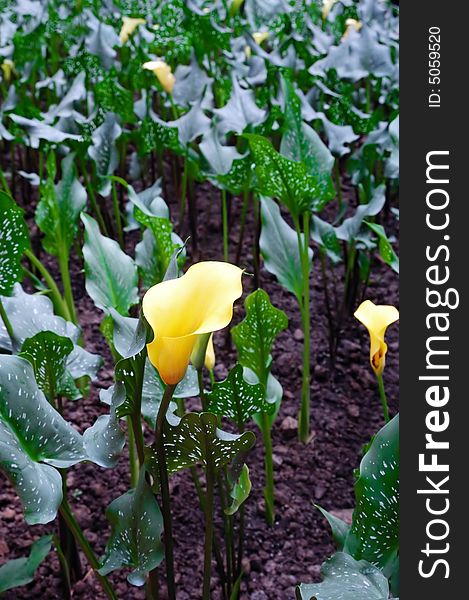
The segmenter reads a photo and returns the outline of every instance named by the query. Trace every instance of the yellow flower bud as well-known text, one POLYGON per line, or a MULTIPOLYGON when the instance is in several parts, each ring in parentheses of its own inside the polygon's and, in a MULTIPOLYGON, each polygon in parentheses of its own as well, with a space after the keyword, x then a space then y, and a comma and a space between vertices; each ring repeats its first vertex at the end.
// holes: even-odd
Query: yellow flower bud
MULTIPOLYGON (((264 41, 268 39, 270 34, 267 30, 263 32, 256 32, 252 34, 252 36, 257 45, 261 45, 264 41)), ((245 51, 246 56, 249 58, 251 55, 251 48, 248 46, 246 46, 245 51)))
POLYGON ((241 7, 244 2, 244 0, 233 0, 230 6, 230 13, 232 16, 238 13, 241 7))
POLYGON ((267 30, 263 32, 257 32, 253 33, 253 37, 255 41, 258 45, 260 45, 268 38, 270 34, 267 30))
POLYGON ((328 16, 331 10, 334 5, 338 0, 323 0, 322 17, 325 20, 328 16))
POLYGON ((209 339, 207 346, 205 357, 205 366, 208 371, 212 371, 213 370, 215 365, 216 359, 213 341, 213 334, 212 334, 209 339))
POLYGON ((242 286, 241 279, 243 271, 235 265, 223 262, 208 261, 195 264, 180 278, 165 281, 154 286, 147 291, 143 299, 143 312, 154 333, 154 340, 147 345, 149 359, 156 368, 164 382, 168 384, 177 384, 184 376, 193 350, 199 336, 219 330, 228 325, 232 318, 234 301, 242 295, 242 286))
POLYGON ((362 27, 362 23, 361 22, 356 20, 356 19, 349 18, 346 20, 346 24, 347 28, 341 39, 343 40, 347 39, 347 38, 352 30, 359 32, 362 27))
POLYGON ((139 25, 145 24, 145 20, 141 18, 132 18, 124 16, 122 19, 123 24, 119 36, 120 40, 123 44, 127 43, 128 39, 134 32, 139 25))
POLYGON ((175 83, 175 77, 171 70, 171 67, 167 63, 160 59, 152 61, 149 61, 143 64, 143 68, 152 71, 158 79, 163 88, 166 92, 171 94, 175 83))
POLYGON ((2 62, 1 66, 3 73, 3 78, 7 83, 10 81, 12 73, 15 71, 14 64, 12 60, 10 59, 6 59, 2 62))
POLYGON ((354 315, 368 330, 370 335, 370 363, 373 370, 377 376, 382 375, 385 365, 385 357, 387 350, 387 345, 384 340, 385 333, 388 326, 399 319, 399 312, 394 306, 388 305, 376 305, 368 299, 359 306, 354 315))

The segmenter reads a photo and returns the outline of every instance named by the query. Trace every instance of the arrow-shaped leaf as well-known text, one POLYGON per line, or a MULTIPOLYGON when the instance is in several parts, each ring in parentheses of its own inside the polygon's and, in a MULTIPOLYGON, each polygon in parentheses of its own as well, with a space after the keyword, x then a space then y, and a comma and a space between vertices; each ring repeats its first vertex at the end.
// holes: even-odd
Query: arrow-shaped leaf
POLYGON ((244 367, 248 367, 254 372, 261 382, 270 361, 270 354, 275 337, 288 326, 288 320, 284 312, 274 307, 271 303, 267 293, 263 289, 258 289, 247 297, 245 301, 245 307, 246 315, 245 319, 231 330, 233 340, 238 352, 239 361, 244 367))
POLYGON ((53 467, 62 468, 71 466, 85 459, 82 437, 49 403, 36 383, 32 366, 28 361, 18 356, 0 355, 0 464, 14 485, 24 507, 26 521, 30 524, 47 523, 54 519, 62 498, 62 480, 58 471, 53 467))
POLYGON ((132 258, 124 253, 116 241, 102 235, 96 222, 92 217, 82 213, 81 218, 85 226, 85 241, 83 252, 85 262, 86 290, 93 300, 97 307, 106 312, 111 308, 126 316, 130 307, 138 302, 137 282, 138 280, 137 269, 132 258))
POLYGON ((22 209, 16 205, 13 199, 4 192, 0 191, 0 295, 10 296, 15 283, 21 280, 22 276, 21 260, 23 253, 29 246, 29 232, 24 217, 24 213, 22 209))
POLYGON ((254 414, 261 413, 266 413, 271 414, 274 410, 275 406, 267 402, 265 398, 265 390, 261 384, 252 385, 246 382, 244 378, 242 366, 238 363, 230 372, 227 378, 223 381, 214 384, 212 391, 205 395, 208 402, 208 410, 218 415, 226 417, 230 419, 236 423, 240 429, 254 414))
POLYGON ((163 528, 163 521, 160 509, 150 488, 145 479, 145 471, 142 469, 136 489, 127 492, 112 502, 106 510, 106 515, 111 525, 112 530, 99 571, 103 576, 115 570, 125 567, 133 569, 127 578, 132 585, 141 586, 145 583, 146 574, 160 564, 164 555, 164 550, 161 541, 161 536, 163 528))

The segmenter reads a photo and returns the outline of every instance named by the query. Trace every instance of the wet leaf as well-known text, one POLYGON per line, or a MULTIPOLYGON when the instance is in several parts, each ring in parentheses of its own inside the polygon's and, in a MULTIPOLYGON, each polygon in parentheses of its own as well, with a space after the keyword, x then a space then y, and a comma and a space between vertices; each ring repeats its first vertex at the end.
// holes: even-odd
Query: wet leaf
POLYGON ((91 216, 82 213, 81 218, 85 226, 85 243, 83 247, 83 252, 85 264, 86 289, 97 307, 106 312, 113 308, 122 315, 126 315, 130 307, 138 302, 137 279, 137 269, 132 258, 124 253, 117 242, 102 235, 96 222, 91 216))
POLYGON ((145 479, 145 471, 142 469, 136 488, 127 492, 113 501, 106 510, 106 516, 111 525, 111 535, 107 543, 99 572, 103 575, 124 567, 131 568, 132 572, 127 577, 130 584, 137 586, 144 585, 147 573, 159 565, 164 558, 164 549, 161 539, 163 528, 163 521, 160 509, 152 491, 145 479))
POLYGON ((10 560, 4 564, 0 566, 0 594, 10 589, 26 585, 33 581, 37 570, 39 566, 50 552, 52 541, 52 535, 48 535, 40 538, 31 545, 29 556, 10 560))
POLYGON ((378 236, 379 252, 381 257, 384 261, 387 264, 397 273, 399 273, 399 259, 396 254, 388 238, 384 229, 381 225, 374 223, 364 221, 365 225, 366 225, 378 236))
POLYGON ((261 382, 270 362, 270 354, 274 340, 279 333, 288 327, 288 319, 284 312, 274 307, 271 303, 268 295, 264 290, 258 289, 247 297, 245 301, 246 317, 241 323, 232 328, 231 332, 234 343, 237 349, 240 364, 251 369, 261 382))
POLYGON ((47 252, 56 256, 60 253, 68 254, 78 232, 78 219, 81 212, 86 206, 87 193, 77 178, 74 164, 75 154, 70 152, 62 161, 62 180, 54 187, 53 182, 49 185, 44 186, 42 196, 36 210, 36 221, 40 229, 45 235, 43 242, 44 247, 47 252))
MULTIPOLYGON (((187 413, 181 418, 168 411, 167 416, 167 424, 164 434, 164 442, 168 472, 173 473, 192 466, 201 465, 205 468, 209 462, 217 470, 231 462, 238 454, 247 452, 255 443, 255 435, 251 432, 246 432, 240 435, 231 434, 217 428, 218 420, 217 416, 209 412, 197 413, 187 413)), ((151 462, 157 462, 157 456, 152 447, 151 462)))
POLYGON ((255 102, 254 92, 249 89, 243 89, 240 85, 235 76, 232 80, 232 93, 228 103, 222 108, 212 110, 217 118, 217 128, 221 134, 232 132, 240 134, 249 126, 255 127, 264 121, 266 117, 266 111, 258 107, 255 102))
POLYGON ((305 212, 321 210, 334 195, 334 190, 329 181, 312 176, 304 163, 291 160, 276 151, 269 140, 261 136, 253 134, 244 134, 249 142, 255 166, 258 192, 267 197, 275 197, 285 205, 295 217, 305 212))
POLYGON ((252 385, 246 382, 244 378, 242 365, 238 364, 230 371, 228 376, 224 381, 215 383, 212 390, 205 395, 208 402, 208 411, 223 417, 229 418, 237 424, 239 429, 255 414, 260 413, 266 413, 270 414, 274 411, 274 406, 265 400, 265 391, 262 385, 258 384, 252 385))
POLYGON ((383 183, 374 190, 372 198, 368 204, 360 204, 357 208, 355 214, 351 217, 345 219, 341 225, 335 229, 335 231, 337 238, 346 241, 355 240, 362 226, 364 219, 369 216, 375 216, 381 211, 385 203, 385 186, 383 183))
POLYGON ((373 440, 369 449, 363 458, 360 467, 360 474, 355 486, 356 506, 350 531, 343 550, 358 559, 364 559, 380 567, 388 577, 399 550, 399 416, 397 415, 379 431, 373 440))
POLYGON ((20 357, 8 355, 0 355, 0 464, 14 485, 24 507, 26 521, 30 524, 47 523, 54 519, 62 499, 62 481, 60 473, 53 467, 62 468, 71 466, 85 459, 82 437, 49 403, 36 383, 32 366, 28 361, 20 357))
POLYGON ((14 284, 22 279, 21 259, 24 252, 29 246, 29 232, 24 217, 24 212, 21 208, 17 206, 13 199, 1 190, 0 192, 0 295, 10 296, 13 290, 14 284))
POLYGON ((338 552, 322 565, 321 571, 324 581, 318 584, 301 584, 297 589, 297 600, 387 600, 389 596, 389 588, 387 580, 379 569, 364 560, 358 562, 350 555, 338 552))
POLYGON ((124 433, 120 427, 117 412, 118 407, 122 405, 126 398, 126 394, 124 385, 117 381, 113 388, 113 392, 111 398, 110 415, 100 415, 93 425, 84 432, 83 437, 84 448, 88 457, 95 463, 106 468, 111 468, 116 465, 124 447, 125 441, 125 437, 124 433))
POLYGON ((232 501, 231 505, 224 511, 226 515, 232 515, 236 513, 249 496, 252 486, 249 475, 249 468, 244 464, 241 473, 230 494, 232 501))
POLYGON ((100 184, 99 193, 104 196, 110 195, 111 187, 111 182, 107 177, 113 174, 119 162, 119 157, 116 145, 116 140, 120 137, 122 130, 115 114, 111 112, 107 113, 103 122, 92 134, 92 143, 88 150, 89 155, 95 163, 96 167, 96 172, 100 180, 100 184))
POLYGON ((68 357, 73 352, 74 346, 71 338, 60 336, 50 331, 42 331, 27 339, 23 342, 20 356, 27 359, 33 366, 36 382, 50 403, 54 406, 58 396, 62 396, 74 400, 80 398, 81 394, 75 385, 73 378, 67 368, 68 357))
POLYGON ((39 294, 28 294, 23 291, 20 284, 15 284, 12 297, 2 297, 4 307, 15 333, 15 343, 13 348, 2 321, 0 319, 0 348, 15 352, 19 352, 23 343, 27 338, 32 337, 39 332, 46 331, 53 332, 60 336, 70 338, 74 345, 67 361, 67 368, 74 380, 86 375, 93 379, 102 364, 102 358, 87 351, 78 344, 80 336, 80 329, 75 325, 54 314, 51 300, 46 296, 39 294))
MULTIPOLYGON (((290 227, 282 217, 279 206, 269 198, 261 198, 261 220, 262 224, 260 240, 260 248, 265 268, 271 273, 276 276, 280 284, 299 299, 302 297, 303 283, 301 260, 298 245, 298 236, 295 230, 290 227)), ((309 248, 309 269, 311 271, 313 251, 309 248)), ((303 233, 300 238, 304 240, 303 233)))

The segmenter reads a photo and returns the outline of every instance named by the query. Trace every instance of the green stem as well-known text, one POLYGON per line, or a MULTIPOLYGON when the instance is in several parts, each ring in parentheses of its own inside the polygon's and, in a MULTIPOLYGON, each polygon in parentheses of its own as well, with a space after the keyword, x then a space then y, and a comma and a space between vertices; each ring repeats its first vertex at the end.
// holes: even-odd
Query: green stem
POLYGON ((13 328, 6 312, 1 299, 0 297, 0 316, 3 321, 4 324, 9 337, 12 343, 13 346, 14 344, 14 333, 13 328))
POLYGON ((62 251, 58 253, 58 259, 61 276, 64 292, 64 298, 68 308, 69 314, 71 315, 72 319, 71 319, 74 324, 78 323, 71 282, 69 267, 69 261, 68 252, 62 251))
POLYGON ((205 506, 205 515, 206 519, 205 528, 204 559, 203 591, 202 596, 203 600, 210 600, 211 572, 212 551, 213 537, 213 525, 214 493, 214 469, 212 461, 211 452, 207 447, 206 485, 205 506))
POLYGON ((221 191, 222 199, 222 214, 223 236, 223 253, 224 261, 228 262, 229 243, 228 236, 228 221, 227 200, 227 196, 226 191, 223 187, 221 191))
POLYGON ((134 432, 132 420, 130 416, 127 416, 128 441, 129 451, 130 477, 131 487, 134 488, 137 486, 140 470, 139 462, 138 457, 136 451, 136 445, 134 432))
POLYGON ((240 222, 240 226, 237 251, 235 263, 238 264, 240 260, 244 238, 245 227, 247 212, 249 207, 250 201, 250 196, 249 189, 246 187, 243 191, 243 202, 242 206, 240 222))
POLYGON ((65 320, 72 321, 73 319, 72 315, 70 314, 68 306, 61 294, 55 282, 47 268, 44 265, 29 249, 25 250, 25 255, 31 263, 39 272, 49 288, 51 295, 51 299, 53 303, 55 311, 58 315, 63 317, 65 320))
POLYGON ((339 158, 336 158, 334 165, 335 184, 338 202, 339 212, 342 208, 343 204, 343 197, 341 181, 339 158))
POLYGON ((99 563, 90 545, 78 523, 66 499, 64 499, 60 507, 60 512, 74 536, 76 541, 81 548, 101 585, 107 597, 112 600, 118 600, 107 578, 98 572, 99 567, 99 563))
POLYGON ((147 600, 159 600, 159 584, 158 571, 155 569, 149 573, 147 584, 146 593, 147 600))
POLYGON ((311 350, 310 335, 310 290, 309 267, 309 235, 310 217, 309 213, 303 213, 303 241, 302 238, 298 220, 296 220, 296 226, 300 247, 303 289, 302 294, 301 313, 304 336, 303 349, 303 367, 302 380, 301 405, 299 415, 299 439, 304 443, 308 442, 310 431, 310 354, 311 350))
POLYGON ((53 536, 53 541, 58 557, 62 575, 65 591, 66 599, 71 598, 71 590, 72 588, 71 583, 70 572, 66 557, 62 549, 59 537, 55 533, 53 536))
POLYGON ((202 410, 206 412, 207 408, 203 380, 203 375, 201 367, 200 369, 197 369, 197 374, 199 390, 199 394, 202 406, 202 410))
POLYGON ((171 508, 169 488, 169 482, 167 469, 163 435, 167 410, 175 389, 176 385, 167 385, 157 415, 154 446, 158 457, 158 465, 159 471, 162 502, 162 509, 165 539, 165 551, 168 599, 171 600, 176 600, 176 592, 174 568, 174 559, 171 508))
POLYGON ((80 163, 81 167, 81 170, 86 189, 87 189, 93 211, 98 221, 101 231, 104 235, 108 236, 107 228, 106 227, 101 210, 97 202, 96 196, 93 189, 88 176, 85 165, 82 159, 80 163))
POLYGON ((271 431, 267 413, 263 413, 261 417, 261 429, 265 453, 265 479, 266 477, 264 493, 266 512, 266 520, 271 527, 274 523, 275 518, 274 497, 274 474, 272 452, 273 454, 271 431))
POLYGON ((388 423, 390 419, 386 395, 385 392, 383 378, 382 374, 377 374, 377 379, 379 392, 384 416, 385 423, 388 423))
POLYGON ((179 220, 179 226, 181 227, 185 214, 186 209, 187 197, 188 170, 188 159, 186 154, 184 158, 184 165, 182 181, 181 188, 180 205, 179 220))
POLYGON ((124 249, 124 239, 122 226, 122 222, 119 204, 117 192, 116 182, 112 179, 112 195, 113 207, 117 232, 119 243, 122 249, 124 249))
POLYGON ((10 188, 7 182, 1 166, 0 167, 0 183, 4 190, 8 195, 12 196, 10 188))

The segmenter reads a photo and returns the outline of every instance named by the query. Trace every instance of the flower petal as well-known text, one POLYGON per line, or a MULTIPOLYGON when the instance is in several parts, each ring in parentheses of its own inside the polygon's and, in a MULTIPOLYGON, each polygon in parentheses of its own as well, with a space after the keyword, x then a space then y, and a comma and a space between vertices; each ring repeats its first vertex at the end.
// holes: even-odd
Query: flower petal
POLYGON ((222 262, 209 261, 195 264, 189 268, 185 275, 177 279, 165 281, 150 288, 144 296, 142 304, 144 314, 154 332, 155 340, 148 345, 149 357, 166 383, 174 383, 174 379, 186 370, 193 347, 199 334, 208 333, 224 328, 232 319, 234 301, 242 295, 241 279, 243 271, 234 265, 222 262))
POLYGON ((385 355, 387 351, 387 346, 384 340, 385 333, 388 326, 399 319, 399 312, 394 306, 388 305, 376 305, 368 299, 359 306, 354 315, 368 330, 370 335, 370 360, 372 368, 378 373, 382 373, 384 366, 385 355))

